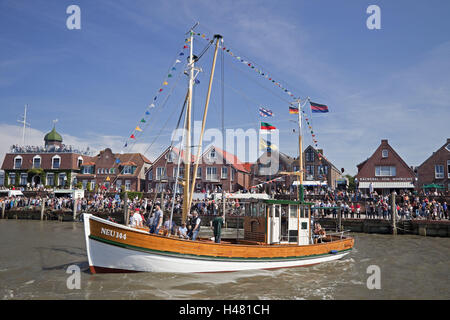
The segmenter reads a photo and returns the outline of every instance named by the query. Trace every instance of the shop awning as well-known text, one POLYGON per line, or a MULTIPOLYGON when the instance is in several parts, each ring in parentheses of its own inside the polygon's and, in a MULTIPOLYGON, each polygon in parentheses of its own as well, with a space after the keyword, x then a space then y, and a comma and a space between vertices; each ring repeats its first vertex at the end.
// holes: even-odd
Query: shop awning
POLYGON ((369 189, 371 183, 374 190, 375 189, 388 189, 390 188, 395 189, 393 188, 401 189, 410 188, 414 189, 414 184, 411 182, 369 182, 363 181, 365 182, 360 182, 358 188, 361 189, 369 189))

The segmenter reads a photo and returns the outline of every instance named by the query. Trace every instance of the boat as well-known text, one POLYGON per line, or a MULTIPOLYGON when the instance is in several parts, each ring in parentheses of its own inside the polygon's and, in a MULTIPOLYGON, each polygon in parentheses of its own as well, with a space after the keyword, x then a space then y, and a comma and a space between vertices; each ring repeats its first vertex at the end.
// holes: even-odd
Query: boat
MULTIPOLYGON (((219 244, 209 239, 200 238, 195 241, 165 234, 151 234, 145 229, 134 228, 99 218, 90 214, 84 214, 85 241, 90 269, 91 273, 118 272, 150 272, 195 273, 226 272, 252 270, 273 269, 308 266, 340 259, 349 254, 354 246, 354 239, 343 232, 338 232, 313 236, 311 210, 313 204, 303 200, 303 174, 300 170, 289 174, 297 175, 298 184, 298 200, 283 200, 273 199, 265 195, 254 195, 250 193, 227 195, 229 199, 239 199, 244 228, 244 238, 222 238, 219 244)), ((192 87, 195 79, 194 64, 197 59, 193 54, 192 44, 189 59, 189 87, 185 102, 187 106, 185 120, 186 136, 184 156, 191 160, 190 121, 190 107, 192 103, 192 87)), ((193 173, 190 173, 190 161, 185 161, 183 188, 183 198, 182 221, 186 222, 193 197, 195 179, 191 182, 190 175, 197 177, 198 161, 194 165, 193 173)), ((221 36, 215 35, 215 51, 204 113, 197 157, 193 159, 199 159, 215 64, 221 36)), ((299 168, 303 168, 301 151, 302 147, 301 130, 299 130, 299 168)), ((193 42, 193 26, 190 33, 191 45, 193 42)), ((301 111, 297 120, 301 129, 301 111)), ((179 178, 177 175, 174 190, 178 190, 177 185, 179 178)), ((297 100, 299 111, 303 106, 297 100)), ((222 192, 222 200, 226 196, 222 192)))

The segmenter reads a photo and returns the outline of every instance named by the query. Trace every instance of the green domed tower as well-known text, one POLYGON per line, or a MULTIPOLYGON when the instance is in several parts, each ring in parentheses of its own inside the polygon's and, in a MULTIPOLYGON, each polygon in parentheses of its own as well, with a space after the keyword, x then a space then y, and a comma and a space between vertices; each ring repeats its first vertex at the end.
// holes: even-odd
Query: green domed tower
POLYGON ((50 145, 59 146, 59 148, 62 144, 62 140, 63 142, 62 136, 58 133, 56 131, 54 126, 52 130, 53 131, 51 131, 45 135, 44 139, 45 143, 45 146, 52 146, 50 145))

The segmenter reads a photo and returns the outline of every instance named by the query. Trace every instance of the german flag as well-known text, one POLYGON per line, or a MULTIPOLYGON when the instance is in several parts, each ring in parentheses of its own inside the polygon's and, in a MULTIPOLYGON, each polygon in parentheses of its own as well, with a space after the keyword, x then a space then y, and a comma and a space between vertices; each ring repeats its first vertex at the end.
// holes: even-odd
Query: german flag
POLYGON ((292 114, 297 114, 299 113, 299 109, 295 107, 291 106, 289 106, 289 113, 292 114))
POLYGON ((265 122, 261 122, 261 126, 260 129, 263 130, 269 131, 276 130, 276 127, 270 124, 265 122))
POLYGON ((328 107, 328 106, 321 104, 315 103, 310 101, 311 109, 312 112, 317 113, 324 113, 329 112, 328 107))

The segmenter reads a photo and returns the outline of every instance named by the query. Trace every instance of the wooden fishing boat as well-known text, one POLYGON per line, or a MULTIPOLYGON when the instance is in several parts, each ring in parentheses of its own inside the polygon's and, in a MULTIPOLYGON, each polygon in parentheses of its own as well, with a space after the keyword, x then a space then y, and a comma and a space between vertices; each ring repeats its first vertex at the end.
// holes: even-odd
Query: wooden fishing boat
MULTIPOLYGON (((151 234, 146 230, 132 228, 102 219, 89 214, 84 215, 85 236, 88 259, 91 272, 177 272, 181 273, 202 272, 221 272, 306 266, 339 259, 350 253, 354 243, 354 239, 341 233, 323 235, 318 244, 312 235, 311 204, 303 201, 303 169, 288 174, 296 175, 298 180, 298 201, 267 199, 267 195, 260 197, 243 195, 240 201, 244 226, 244 239, 223 239, 219 244, 208 239, 186 240, 175 237, 151 234)), ((190 78, 189 87, 185 100, 186 110, 185 117, 184 156, 183 205, 181 221, 186 222, 192 204, 195 180, 191 177, 197 177, 198 161, 200 157, 203 136, 217 54, 222 37, 218 35, 213 36, 216 42, 212 67, 197 153, 196 161, 191 174, 191 121, 192 93, 196 69, 194 65, 198 58, 193 55, 193 33, 191 28, 189 65, 186 71, 190 78)), ((301 102, 297 99, 299 134, 299 168, 303 168, 301 125, 301 102)), ((179 177, 177 172, 174 190, 178 190, 177 186, 179 177)), ((225 212, 225 201, 221 202, 225 212)), ((178 161, 179 170, 181 155, 178 161)), ((173 210, 170 215, 171 223, 173 210)), ((226 198, 222 192, 222 199, 226 198)))
POLYGON ((150 234, 146 231, 124 226, 88 214, 84 214, 86 245, 91 273, 108 272, 137 272, 141 271, 185 273, 196 272, 220 272, 263 269, 272 269, 305 266, 340 259, 350 252, 354 243, 353 238, 341 234, 327 235, 321 243, 311 244, 310 213, 311 204, 300 203, 295 201, 275 200, 259 200, 241 201, 245 208, 244 223, 244 239, 222 239, 221 243, 216 243, 208 239, 201 239, 195 241, 160 235, 150 234))

